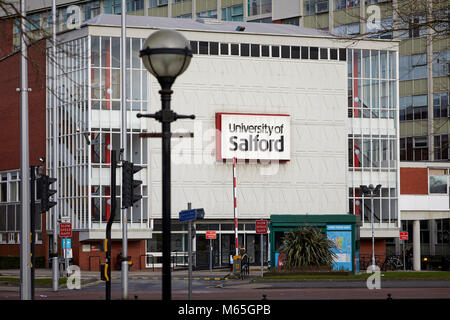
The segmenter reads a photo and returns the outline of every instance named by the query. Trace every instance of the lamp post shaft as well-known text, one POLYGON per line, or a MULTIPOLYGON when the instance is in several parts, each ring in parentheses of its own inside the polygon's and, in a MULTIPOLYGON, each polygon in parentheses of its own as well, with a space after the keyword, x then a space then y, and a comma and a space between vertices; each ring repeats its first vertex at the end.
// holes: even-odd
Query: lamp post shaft
POLYGON ((374 205, 373 196, 374 198, 373 189, 371 192, 371 220, 372 238, 372 272, 376 271, 375 270, 375 254, 374 237, 374 208, 373 203, 374 205))
MULTIPOLYGON (((163 301, 167 301, 171 300, 171 271, 170 267, 171 259, 171 197, 171 154, 170 150, 171 146, 171 141, 170 133, 171 131, 170 120, 166 121, 163 118, 162 125, 162 221, 163 241, 162 245, 163 255, 162 260, 163 264, 162 285, 162 295, 163 301)), ((162 111, 169 111, 172 91, 164 89, 160 91, 162 104, 162 111)))

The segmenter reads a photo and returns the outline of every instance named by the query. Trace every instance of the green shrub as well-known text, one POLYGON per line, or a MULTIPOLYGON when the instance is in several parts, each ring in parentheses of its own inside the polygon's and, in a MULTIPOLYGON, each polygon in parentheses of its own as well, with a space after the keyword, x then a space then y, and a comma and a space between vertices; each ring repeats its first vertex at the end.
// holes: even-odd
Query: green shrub
POLYGON ((297 230, 288 232, 284 235, 283 242, 280 248, 280 252, 285 254, 287 258, 286 265, 286 269, 296 269, 308 267, 314 267, 331 266, 336 255, 330 250, 335 247, 334 243, 328 239, 326 234, 311 226, 305 226, 297 229, 297 230))
MULTIPOLYGON (((18 256, 0 256, 0 269, 20 269, 20 257, 18 256)), ((35 261, 35 267, 38 268, 45 268, 45 257, 43 256, 36 256, 35 261)))

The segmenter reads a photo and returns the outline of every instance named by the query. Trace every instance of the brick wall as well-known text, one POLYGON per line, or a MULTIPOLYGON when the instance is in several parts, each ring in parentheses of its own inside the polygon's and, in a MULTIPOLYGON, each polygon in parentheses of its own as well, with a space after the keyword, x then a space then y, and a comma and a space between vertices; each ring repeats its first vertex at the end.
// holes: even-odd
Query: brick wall
POLYGON ((2 36, 2 41, 0 41, 0 59, 12 53, 13 51, 13 24, 14 20, 12 19, 1 19, 0 22, 0 33, 2 36))
POLYGON ((427 168, 400 168, 400 190, 401 194, 428 194, 428 173, 427 168))
MULTIPOLYGON (((96 241, 87 241, 79 242, 79 232, 73 232, 72 243, 72 247, 74 263, 79 266, 81 270, 99 271, 99 265, 105 263, 105 252, 102 251, 103 241, 100 240, 96 241)), ((145 240, 128 240, 128 254, 131 258, 133 265, 130 270, 136 270, 145 269, 145 260, 143 256, 145 255, 145 240)), ((113 240, 111 244, 111 248, 112 270, 118 270, 115 265, 119 261, 118 256, 122 251, 122 240, 113 240)))
MULTIPOLYGON (((380 256, 381 260, 382 264, 386 255, 386 240, 384 239, 375 239, 374 247, 376 256, 380 256)), ((363 255, 372 255, 372 240, 371 238, 369 239, 361 239, 360 242, 360 256, 363 255)))
MULTIPOLYGON (((20 93, 15 90, 20 87, 20 53, 17 53, 0 62, 0 115, 0 144, 2 147, 2 153, 8 157, 2 157, 0 163, 0 171, 7 170, 11 170, 20 168, 20 93)), ((28 93, 29 105, 29 139, 30 165, 36 165, 40 164, 39 157, 45 156, 46 148, 45 138, 46 130, 45 122, 46 120, 46 82, 45 78, 46 74, 45 45, 45 41, 40 41, 28 49, 28 86, 32 91, 28 93)))

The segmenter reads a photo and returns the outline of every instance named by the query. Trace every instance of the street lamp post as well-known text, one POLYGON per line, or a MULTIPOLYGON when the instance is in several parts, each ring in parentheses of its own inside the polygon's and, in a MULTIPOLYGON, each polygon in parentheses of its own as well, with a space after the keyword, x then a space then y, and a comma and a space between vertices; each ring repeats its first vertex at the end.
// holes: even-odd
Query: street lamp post
POLYGON ((144 65, 151 74, 156 77, 161 86, 160 95, 161 95, 162 109, 154 114, 137 114, 137 118, 144 117, 153 118, 162 123, 162 228, 163 230, 162 257, 163 268, 162 273, 162 297, 164 301, 171 300, 171 272, 170 267, 171 253, 170 242, 171 194, 170 196, 171 188, 171 158, 170 149, 171 129, 170 124, 178 119, 194 119, 195 115, 178 115, 170 109, 171 96, 173 92, 171 88, 176 78, 186 70, 190 63, 192 56, 192 52, 189 41, 179 32, 172 30, 160 30, 155 32, 148 38, 144 44, 144 48, 139 52, 144 65))
POLYGON ((375 272, 374 267, 375 269, 375 255, 374 234, 374 216, 373 211, 374 213, 373 199, 374 195, 379 192, 381 188, 381 184, 380 184, 375 187, 371 183, 369 186, 363 185, 360 186, 360 190, 361 190, 363 194, 368 195, 371 197, 371 219, 372 239, 372 272, 375 272))

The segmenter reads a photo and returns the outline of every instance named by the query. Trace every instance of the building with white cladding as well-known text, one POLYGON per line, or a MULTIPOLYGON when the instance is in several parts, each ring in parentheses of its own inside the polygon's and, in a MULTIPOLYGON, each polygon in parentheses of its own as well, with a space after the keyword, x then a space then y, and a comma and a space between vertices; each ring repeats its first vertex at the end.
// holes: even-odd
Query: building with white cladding
MULTIPOLYGON (((371 252, 371 211, 374 207, 376 252, 382 259, 391 240, 398 237, 400 228, 398 204, 399 185, 398 42, 390 40, 349 40, 337 38, 325 32, 288 25, 128 16, 127 63, 128 159, 145 168, 136 175, 144 182, 140 188, 143 199, 135 204, 128 220, 128 251, 136 268, 161 267, 161 143, 159 138, 140 138, 139 133, 160 132, 160 124, 152 119, 135 117, 137 113, 153 113, 160 109, 159 84, 143 67, 139 54, 145 40, 152 32, 162 28, 177 29, 190 41, 194 54, 188 70, 173 85, 172 108, 176 113, 196 115, 195 120, 179 120, 172 124, 172 132, 193 132, 194 138, 172 138, 172 248, 175 266, 186 263, 187 226, 178 222, 178 214, 190 202, 194 208, 205 208, 205 220, 196 222, 194 248, 198 265, 209 264, 209 242, 204 236, 207 230, 216 230, 217 238, 212 241, 215 266, 229 266, 229 253, 234 251, 233 163, 229 161, 233 143, 227 152, 224 128, 230 121, 247 127, 267 124, 275 128, 284 122, 283 159, 274 162, 270 152, 249 155, 244 149, 237 157, 237 207, 239 245, 245 248, 252 264, 260 261, 259 235, 255 233, 255 221, 283 215, 311 217, 353 217, 353 260, 371 252), (372 200, 361 193, 359 185, 382 184, 381 193, 372 200), (237 31, 236 26, 242 26, 245 30, 237 31)), ((120 16, 102 14, 84 23, 80 29, 58 34, 56 101, 58 113, 58 205, 46 217, 45 223, 49 238, 43 238, 51 244, 53 213, 73 223, 72 251, 74 262, 84 269, 98 270, 97 265, 105 259, 99 251, 110 212, 110 172, 111 150, 120 150, 121 101, 120 96, 120 16)), ((53 150, 52 95, 47 93, 47 170, 53 171, 52 154, 53 150)), ((113 261, 121 249, 121 210, 117 209, 112 235, 113 261)), ((264 235, 264 260, 271 260, 280 243, 264 235)), ((316 224, 323 228, 334 221, 316 224)), ((120 178, 116 190, 120 200, 120 178)), ((48 59, 48 75, 53 70, 48 59)))

